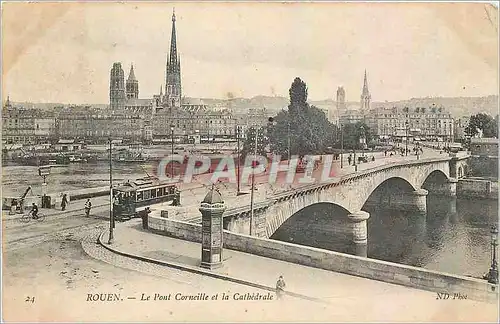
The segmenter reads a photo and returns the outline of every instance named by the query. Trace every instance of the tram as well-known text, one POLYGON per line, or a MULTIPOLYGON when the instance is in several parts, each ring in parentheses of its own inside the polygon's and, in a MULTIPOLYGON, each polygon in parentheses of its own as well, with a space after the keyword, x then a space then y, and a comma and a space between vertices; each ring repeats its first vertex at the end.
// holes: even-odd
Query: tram
POLYGON ((116 220, 128 220, 135 217, 138 217, 138 213, 143 210, 148 206, 164 202, 172 202, 172 205, 177 206, 180 202, 180 191, 176 184, 172 184, 171 182, 161 181, 155 177, 146 177, 137 179, 133 182, 129 181, 118 187, 113 189, 113 195, 114 199, 113 204, 113 213, 116 220))

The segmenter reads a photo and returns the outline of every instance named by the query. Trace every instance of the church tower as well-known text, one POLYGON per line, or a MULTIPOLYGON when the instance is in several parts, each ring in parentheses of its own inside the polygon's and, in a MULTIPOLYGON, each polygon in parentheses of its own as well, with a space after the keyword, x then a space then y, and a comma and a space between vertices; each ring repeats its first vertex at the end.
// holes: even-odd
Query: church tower
POLYGON ((176 19, 175 14, 175 8, 172 17, 172 26, 171 43, 169 56, 167 57, 166 76, 166 87, 165 91, 167 102, 166 102, 169 107, 181 107, 181 100, 182 96, 181 87, 181 79, 180 58, 177 52, 176 37, 176 32, 175 23, 176 19))
POLYGON ((343 111, 346 109, 345 98, 345 91, 343 87, 341 85, 339 88, 338 86, 336 97, 336 107, 338 111, 343 111))
POLYGON ((110 75, 110 107, 111 111, 115 112, 119 111, 123 111, 125 107, 126 96, 125 91, 124 72, 122 68, 121 63, 118 62, 113 64, 110 75))
POLYGON ((366 70, 365 68, 364 79, 364 83, 362 92, 361 97, 361 111, 368 112, 370 109, 371 96, 369 90, 368 91, 367 75, 366 70))
POLYGON ((131 67, 128 78, 126 82, 126 91, 127 99, 138 99, 139 92, 138 81, 135 76, 133 64, 131 67))

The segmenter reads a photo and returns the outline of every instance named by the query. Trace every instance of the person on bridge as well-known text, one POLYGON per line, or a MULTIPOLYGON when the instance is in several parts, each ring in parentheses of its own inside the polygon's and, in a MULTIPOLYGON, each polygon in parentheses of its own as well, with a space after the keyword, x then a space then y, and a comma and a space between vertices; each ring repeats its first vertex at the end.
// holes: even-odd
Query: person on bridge
POLYGON ((285 280, 284 282, 283 276, 280 275, 278 280, 276 284, 276 289, 277 299, 282 299, 285 293, 284 288, 285 290, 286 285, 285 280))
POLYGON ((348 161, 348 165, 351 165, 351 162, 352 158, 350 154, 347 159, 348 161))
POLYGON ((90 202, 90 198, 88 198, 85 204, 85 213, 86 217, 89 217, 92 205, 91 200, 90 202))
POLYGON ((65 210, 68 203, 67 196, 67 194, 63 194, 61 204, 61 210, 63 211, 65 210))
POLYGON ((38 208, 36 204, 37 203, 32 203, 32 205, 31 212, 30 210, 33 219, 38 219, 38 208))

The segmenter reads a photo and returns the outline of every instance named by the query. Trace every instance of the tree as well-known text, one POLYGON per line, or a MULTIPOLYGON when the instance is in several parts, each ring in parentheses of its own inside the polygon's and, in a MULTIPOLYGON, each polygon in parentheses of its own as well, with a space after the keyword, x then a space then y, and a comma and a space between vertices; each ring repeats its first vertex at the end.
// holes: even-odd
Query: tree
POLYGON ((273 118, 273 122, 268 125, 268 130, 271 151, 275 154, 287 157, 289 153, 288 146, 290 146, 290 155, 297 155, 301 156, 311 154, 322 154, 326 147, 333 144, 335 140, 335 134, 333 125, 327 119, 324 113, 319 109, 307 103, 307 88, 306 83, 299 78, 295 78, 289 91, 290 97, 290 103, 287 111, 281 111, 278 115, 273 118))
POLYGON ((351 123, 343 125, 343 147, 346 149, 358 149, 362 148, 360 143, 360 139, 364 134, 367 144, 371 141, 373 137, 369 128, 365 123, 361 122, 357 122, 352 124, 351 123))
POLYGON ((255 128, 257 127, 253 127, 248 129, 241 153, 243 160, 245 160, 248 155, 253 156, 255 153, 255 137, 257 133, 257 156, 266 156, 266 148, 269 142, 267 136, 265 128, 263 127, 255 128))
POLYGON ((471 137, 476 136, 479 132, 481 130, 483 134, 483 137, 491 138, 498 137, 498 125, 496 121, 490 115, 482 113, 478 113, 478 114, 471 116, 468 124, 465 130, 466 134, 471 137))

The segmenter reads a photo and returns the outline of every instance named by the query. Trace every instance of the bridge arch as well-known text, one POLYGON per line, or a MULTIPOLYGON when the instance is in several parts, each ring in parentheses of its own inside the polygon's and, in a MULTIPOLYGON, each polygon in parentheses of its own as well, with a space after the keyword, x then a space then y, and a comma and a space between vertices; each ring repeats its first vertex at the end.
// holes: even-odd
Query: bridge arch
MULTIPOLYGON (((339 204, 331 202, 318 202, 306 206, 300 209, 285 219, 283 220, 284 214, 276 214, 275 217, 268 219, 266 226, 266 232, 268 237, 272 238, 275 233, 283 226, 292 222, 299 217, 304 218, 298 224, 307 225, 310 227, 314 227, 326 225, 323 217, 319 217, 315 215, 315 212, 318 207, 323 207, 328 206, 329 221, 328 226, 336 233, 345 233, 345 221, 350 212, 339 204), (315 218, 314 220, 310 219, 304 219, 310 217, 315 218), (309 210, 310 214, 307 213, 309 210)), ((303 228, 300 231, 308 230, 303 228)))
POLYGON ((406 179, 401 177, 392 177, 385 180, 377 186, 371 191, 366 199, 363 204, 361 208, 363 210, 368 207, 378 207, 380 206, 389 207, 397 205, 403 200, 406 199, 405 196, 411 195, 420 188, 417 187, 406 179))

